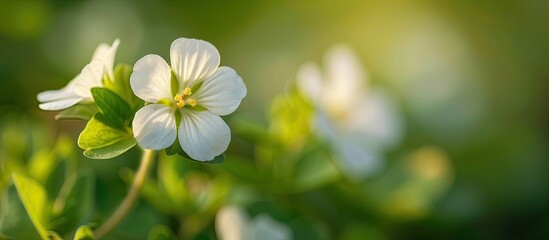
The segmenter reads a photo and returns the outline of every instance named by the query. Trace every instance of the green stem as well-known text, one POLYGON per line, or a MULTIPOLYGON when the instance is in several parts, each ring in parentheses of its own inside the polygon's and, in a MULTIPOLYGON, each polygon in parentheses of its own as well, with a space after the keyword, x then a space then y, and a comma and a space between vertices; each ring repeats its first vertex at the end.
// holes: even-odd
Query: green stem
POLYGON ((140 191, 147 176, 148 171, 154 158, 154 150, 144 150, 140 165, 130 189, 128 195, 124 199, 120 205, 109 219, 101 226, 96 230, 94 234, 96 239, 100 239, 106 235, 115 228, 118 223, 125 217, 137 199, 140 191))

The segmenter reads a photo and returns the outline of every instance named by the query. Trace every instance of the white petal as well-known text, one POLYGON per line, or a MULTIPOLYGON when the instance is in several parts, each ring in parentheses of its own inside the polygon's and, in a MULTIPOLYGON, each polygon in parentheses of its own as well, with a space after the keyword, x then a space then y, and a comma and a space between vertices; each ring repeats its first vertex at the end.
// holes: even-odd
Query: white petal
POLYGON ((173 98, 171 91, 171 74, 169 66, 163 58, 157 55, 149 54, 137 61, 130 78, 130 83, 133 91, 138 97, 148 102, 155 103, 162 99, 166 98, 170 99, 173 98))
POLYGON ((296 82, 298 90, 303 93, 308 97, 315 103, 320 103, 322 95, 324 90, 323 88, 322 75, 320 70, 317 64, 313 63, 306 63, 299 68, 297 73, 296 82))
POLYGON ((39 108, 43 110, 60 110, 68 108, 76 104, 82 100, 84 99, 80 97, 70 97, 68 98, 62 98, 47 102, 39 104, 39 108))
POLYGON ((107 54, 108 50, 109 52, 110 47, 109 45, 105 43, 101 43, 96 49, 93 54, 91 60, 99 60, 104 59, 107 54))
POLYGON ((99 87, 103 85, 102 82, 104 74, 104 70, 103 63, 98 60, 94 60, 87 65, 86 65, 80 74, 76 78, 74 84, 74 88, 76 93, 80 96, 84 98, 92 98, 90 90, 94 87, 99 87))
POLYGON ((402 136, 402 123, 395 105, 387 95, 379 89, 366 96, 354 107, 354 111, 350 114, 348 119, 344 123, 348 130, 357 134, 361 134, 367 137, 371 143, 371 144, 381 148, 384 148, 393 146, 399 142, 402 136))
POLYGON ((201 40, 193 39, 179 38, 172 43, 170 51, 171 65, 173 71, 179 82, 180 90, 184 89, 186 87, 192 87, 200 80, 205 79, 213 74, 220 64, 220 56, 218 51, 211 43, 201 40))
POLYGON ((40 102, 44 102, 62 99, 65 98, 73 97, 77 97, 78 96, 75 92, 74 87, 74 83, 76 79, 76 77, 70 81, 66 86, 60 89, 56 90, 51 90, 40 92, 37 96, 37 100, 40 102))
POLYGON ((213 114, 208 111, 181 110, 182 117, 178 134, 182 149, 191 157, 196 160, 203 161, 213 160, 217 156, 225 152, 229 144, 231 137, 229 128, 222 118, 217 115, 213 114))
POLYGON ((248 220, 247 216, 241 208, 233 206, 225 206, 219 210, 216 216, 215 223, 216 232, 219 239, 224 240, 242 240, 244 236, 244 231, 245 231, 248 220))
POLYGON ((114 63, 116 52, 119 45, 120 41, 119 39, 116 39, 111 46, 110 46, 106 44, 100 44, 96 49, 92 57, 92 61, 95 60, 99 60, 103 62, 105 70, 111 79, 112 79, 114 75, 113 76, 114 63))
POLYGON ((326 84, 327 92, 325 101, 333 107, 342 108, 341 110, 346 111, 350 110, 349 106, 360 99, 364 90, 366 78, 365 73, 357 57, 349 47, 345 45, 335 45, 328 50, 325 57, 326 71, 326 84))
POLYGON ((242 79, 232 68, 226 67, 220 67, 212 76, 205 79, 200 89, 196 93, 192 95, 200 105, 205 107, 214 114, 223 116, 234 112, 239 105, 241 101, 247 94, 247 89, 242 79))
POLYGON ((176 120, 171 108, 158 104, 151 104, 142 108, 136 112, 133 122, 133 133, 139 145, 143 148, 148 149, 159 150, 164 149, 170 146, 175 142, 177 134, 176 127, 176 120))

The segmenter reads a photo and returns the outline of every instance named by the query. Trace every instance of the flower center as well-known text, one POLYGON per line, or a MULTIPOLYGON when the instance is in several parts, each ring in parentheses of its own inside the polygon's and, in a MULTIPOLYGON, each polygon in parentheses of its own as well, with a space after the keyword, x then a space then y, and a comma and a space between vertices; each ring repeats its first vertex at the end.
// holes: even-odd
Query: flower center
POLYGON ((197 105, 197 101, 195 99, 191 98, 189 98, 192 94, 191 88, 187 87, 186 87, 181 94, 179 93, 175 95, 174 99, 178 107, 181 108, 185 107, 187 105, 191 105, 189 106, 194 107, 197 105))

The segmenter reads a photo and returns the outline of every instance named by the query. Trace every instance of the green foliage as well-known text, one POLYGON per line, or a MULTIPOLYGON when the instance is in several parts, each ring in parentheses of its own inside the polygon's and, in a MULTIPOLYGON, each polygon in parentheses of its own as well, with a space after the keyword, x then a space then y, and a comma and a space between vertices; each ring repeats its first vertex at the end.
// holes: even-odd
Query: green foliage
POLYGON ((126 102, 131 106, 131 108, 134 112, 143 105, 143 101, 136 97, 131 88, 130 83, 130 76, 132 72, 132 66, 125 64, 118 64, 114 70, 114 80, 110 81, 108 80, 104 81, 104 86, 108 89, 112 90, 126 102))
POLYGON ((49 207, 47 204, 47 194, 45 189, 38 182, 23 175, 13 174, 13 181, 19 197, 24 207, 36 230, 42 239, 47 239, 48 234, 46 230, 46 224, 48 220, 49 216, 48 215, 49 207))
POLYGON ((157 225, 150 230, 148 236, 147 235, 147 240, 173 240, 177 239, 175 235, 171 229, 165 226, 161 225, 157 225))
POLYGON ((137 144, 131 132, 126 130, 121 130, 109 125, 101 113, 97 113, 88 123, 78 138, 78 143, 79 147, 85 150, 83 154, 87 157, 95 159, 108 159, 113 158, 122 154, 137 144))
POLYGON ((125 102, 122 98, 112 91, 105 88, 96 87, 91 89, 92 95, 100 113, 104 121, 110 125, 118 129, 123 129, 130 124, 133 116, 129 104, 125 102))
POLYGON ((65 182, 54 202, 52 214, 54 216, 51 221, 51 224, 53 228, 61 232, 69 232, 77 226, 77 224, 87 223, 91 218, 94 209, 95 189, 95 176, 90 170, 82 169, 69 177, 65 182))
POLYGON ((94 240, 95 238, 93 232, 90 228, 89 226, 84 226, 86 225, 78 227, 78 228, 75 235, 74 236, 73 240, 94 240))
POLYGON ((11 186, 3 193, 2 200, 0 207, 0 238, 15 239, 27 239, 31 240, 36 239, 46 239, 47 234, 44 226, 38 221, 39 225, 35 225, 30 217, 30 213, 27 212, 21 198, 19 196, 15 186, 11 186))

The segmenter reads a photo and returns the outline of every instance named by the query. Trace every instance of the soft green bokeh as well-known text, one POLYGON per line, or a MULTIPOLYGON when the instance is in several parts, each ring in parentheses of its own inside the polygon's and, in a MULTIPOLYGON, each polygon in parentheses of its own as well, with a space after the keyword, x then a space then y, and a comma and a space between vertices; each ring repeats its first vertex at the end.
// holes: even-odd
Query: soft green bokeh
MULTIPOLYGON (((45 200, 35 192, 48 206, 46 231, 56 231, 64 239, 72 239, 79 225, 95 229, 111 214, 124 196, 137 166, 140 152, 135 148, 112 160, 87 159, 77 145, 77 138, 87 123, 74 120, 55 120, 56 113, 39 110, 36 94, 45 90, 61 88, 82 70, 98 44, 120 38, 121 42, 115 62, 132 65, 145 54, 155 53, 169 60, 169 45, 178 37, 199 38, 214 43, 221 55, 221 65, 233 67, 246 83, 248 94, 237 111, 225 118, 231 128, 232 141, 221 165, 204 165, 160 153, 138 203, 130 214, 107 239, 216 238, 215 219, 218 209, 226 205, 239 205, 252 218, 265 214, 289 227, 295 239, 385 239, 542 238, 549 234, 548 141, 547 79, 549 75, 549 3, 541 1, 347 1, 143 1, 100 1, 0 1, 0 8, 0 142, 0 217, 17 216, 25 239, 36 238, 33 216, 25 215, 26 204, 18 185, 12 185, 13 173, 46 190, 45 200), (313 105, 296 92, 294 80, 299 67, 306 62, 322 63, 325 50, 337 43, 345 43, 353 48, 367 74, 370 86, 383 87, 398 104, 405 127, 403 141, 385 154, 385 168, 372 177, 360 182, 350 181, 339 173, 331 146, 317 136, 311 120, 314 116, 313 105)), ((123 88, 114 84, 110 88, 135 107, 137 103, 123 88)), ((117 71, 121 76, 129 74, 126 66, 117 71)), ((86 227, 78 231, 86 236, 86 227)))

